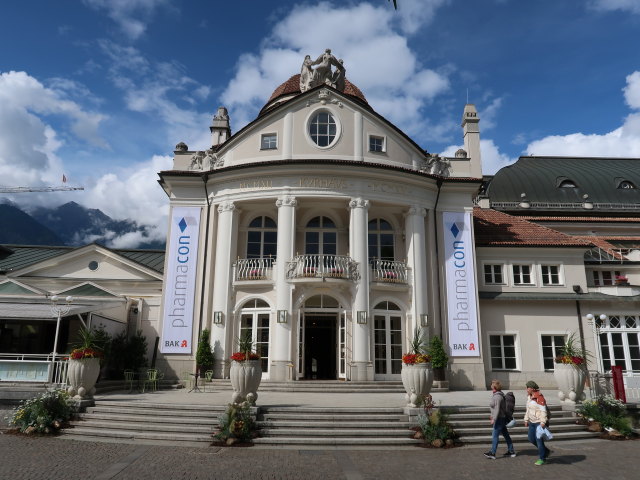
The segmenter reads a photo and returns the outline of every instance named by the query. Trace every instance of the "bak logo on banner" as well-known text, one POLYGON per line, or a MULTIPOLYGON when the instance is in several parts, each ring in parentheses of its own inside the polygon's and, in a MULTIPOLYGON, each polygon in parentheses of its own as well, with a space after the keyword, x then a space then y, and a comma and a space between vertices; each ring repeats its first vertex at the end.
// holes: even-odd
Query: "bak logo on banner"
POLYGON ((443 225, 445 249, 445 273, 447 300, 447 319, 448 325, 450 354, 454 357, 476 357, 480 356, 478 345, 478 324, 476 302, 476 280, 474 264, 474 252, 471 240, 471 214, 464 212, 443 212, 443 225))
POLYGON ((198 252, 199 224, 201 209, 196 207, 175 207, 172 212, 169 241, 167 246, 168 262, 165 283, 162 338, 160 349, 162 353, 192 354, 191 342, 193 327, 193 313, 198 252))

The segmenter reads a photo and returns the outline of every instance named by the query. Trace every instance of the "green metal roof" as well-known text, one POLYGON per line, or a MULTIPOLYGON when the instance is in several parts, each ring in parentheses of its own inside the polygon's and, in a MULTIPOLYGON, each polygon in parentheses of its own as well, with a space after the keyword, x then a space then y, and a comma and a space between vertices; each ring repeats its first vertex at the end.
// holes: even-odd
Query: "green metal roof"
POLYGON ((0 283, 0 294, 9 295, 22 295, 27 294, 34 295, 35 293, 34 291, 30 290, 10 281, 0 283))
MULTIPOLYGON (((58 256, 83 247, 30 246, 16 245, 5 245, 0 252, 0 273, 18 270, 58 256)), ((162 274, 163 273, 165 252, 161 250, 112 249, 101 246, 138 264, 162 274)))
POLYGON ((517 162, 498 171, 490 182, 486 192, 492 207, 499 210, 538 211, 560 210, 577 214, 594 214, 602 212, 619 212, 640 211, 640 158, 589 158, 567 157, 520 157, 517 162), (526 199, 530 204, 529 210, 519 207, 522 192, 526 194, 526 199), (593 204, 593 209, 584 209, 585 193, 593 204), (632 183, 637 188, 618 188, 623 181, 632 183), (564 180, 573 182, 576 187, 559 187, 564 180))

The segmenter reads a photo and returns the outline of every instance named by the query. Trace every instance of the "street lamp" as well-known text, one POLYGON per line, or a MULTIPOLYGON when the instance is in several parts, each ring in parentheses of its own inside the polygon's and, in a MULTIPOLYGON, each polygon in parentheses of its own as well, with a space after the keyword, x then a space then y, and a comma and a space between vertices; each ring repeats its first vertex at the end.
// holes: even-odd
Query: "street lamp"
POLYGON ((60 303, 60 297, 54 295, 50 297, 50 307, 52 315, 57 317, 56 330, 54 340, 54 345, 52 355, 52 367, 49 373, 49 382, 51 382, 53 376, 57 351, 57 347, 59 334, 59 330, 62 317, 67 315, 71 308, 71 304, 73 300, 73 296, 68 296, 64 299, 65 303, 60 303))

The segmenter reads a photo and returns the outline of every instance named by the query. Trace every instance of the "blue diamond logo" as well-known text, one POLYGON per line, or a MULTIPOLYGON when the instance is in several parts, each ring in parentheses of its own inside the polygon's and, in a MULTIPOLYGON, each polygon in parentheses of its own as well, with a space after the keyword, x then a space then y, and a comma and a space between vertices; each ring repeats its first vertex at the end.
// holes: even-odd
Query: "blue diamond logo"
POLYGON ((457 238, 460 232, 460 231, 456 224, 454 223, 451 228, 450 230, 454 236, 455 237, 457 238))
POLYGON ((187 226, 187 222, 185 221, 184 216, 178 224, 181 230, 183 233, 187 226))

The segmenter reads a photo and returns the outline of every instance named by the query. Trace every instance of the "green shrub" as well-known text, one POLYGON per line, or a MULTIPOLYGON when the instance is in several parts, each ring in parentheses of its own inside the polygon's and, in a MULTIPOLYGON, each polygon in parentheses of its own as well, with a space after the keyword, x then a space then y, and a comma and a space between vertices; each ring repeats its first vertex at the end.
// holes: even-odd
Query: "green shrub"
POLYGON ((444 345, 441 339, 437 336, 433 336, 430 340, 428 349, 428 353, 431 358, 432 368, 446 368, 449 360, 448 356, 445 350, 444 345))
POLYGON ((196 364, 200 367, 211 367, 214 363, 214 358, 210 343, 210 332, 208 329, 204 329, 201 334, 197 348, 196 355, 196 364))
POLYGON ((15 425, 22 433, 43 433, 47 434, 54 433, 71 417, 72 411, 72 407, 67 393, 63 391, 54 391, 50 392, 46 392, 35 397, 21 402, 13 411, 13 415, 9 418, 10 424, 15 425))
POLYGON ((585 401, 576 409, 576 413, 587 419, 592 419, 600 424, 604 427, 612 428, 624 435, 630 435, 632 431, 631 419, 627 417, 626 405, 610 395, 600 395, 594 399, 585 401))
POLYGON ((458 436, 448 422, 448 416, 445 412, 438 408, 434 408, 428 413, 417 416, 417 422, 423 434, 425 443, 430 443, 438 439, 443 441, 450 439, 454 439, 458 436))
POLYGON ((220 430, 213 438, 225 442, 231 439, 242 442, 251 440, 254 436, 256 429, 256 425, 251 415, 249 402, 244 402, 240 404, 236 403, 229 404, 224 414, 220 416, 219 424, 220 430))

